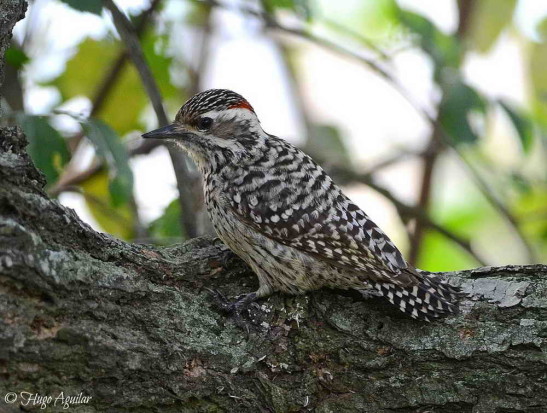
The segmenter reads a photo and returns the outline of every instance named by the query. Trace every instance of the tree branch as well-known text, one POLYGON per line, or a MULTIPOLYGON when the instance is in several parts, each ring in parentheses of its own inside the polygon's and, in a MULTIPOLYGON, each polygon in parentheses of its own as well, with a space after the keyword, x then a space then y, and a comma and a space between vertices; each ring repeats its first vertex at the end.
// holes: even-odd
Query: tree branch
MULTIPOLYGON (((130 22, 127 18, 118 8, 112 0, 103 0, 103 4, 111 12, 114 23, 132 61, 138 72, 144 87, 149 97, 157 117, 159 126, 166 126, 169 122, 163 106, 161 96, 151 71, 146 61, 137 36, 130 22)), ((187 157, 183 154, 171 147, 168 148, 175 172, 179 194, 179 200, 182 212, 181 219, 181 223, 186 236, 190 238, 195 237, 197 233, 195 207, 195 201, 196 197, 193 191, 193 179, 187 166, 187 157)))
POLYGON ((238 11, 244 14, 256 17, 263 21, 267 28, 305 40, 330 51, 340 55, 357 61, 366 66, 373 72, 386 81, 395 90, 416 110, 427 120, 431 122, 433 118, 425 108, 421 107, 392 74, 378 62, 351 50, 341 45, 307 31, 300 28, 286 26, 270 14, 244 6, 233 7, 217 0, 191 0, 199 3, 206 4, 225 9, 238 11))
POLYGON ((521 228, 517 219, 501 201, 497 197, 472 164, 464 155, 458 151, 459 157, 467 169, 475 183, 487 200, 514 231, 515 235, 520 239, 526 253, 528 262, 533 263, 539 262, 538 258, 533 247, 528 240, 521 228))
MULTIPOLYGON (((418 201, 418 206, 422 209, 428 211, 430 204, 433 179, 433 172, 439 156, 447 146, 443 141, 443 129, 439 119, 440 114, 438 109, 437 117, 432 124, 432 130, 427 148, 423 156, 423 165, 422 176, 418 201)), ((458 39, 462 42, 468 28, 471 14, 474 7, 475 0, 458 0, 459 21, 458 22, 457 35, 458 39)), ((409 255, 409 260, 414 266, 417 263, 424 235, 423 221, 416 221, 413 235, 410 243, 411 247, 409 255)))
MULTIPOLYGON (((124 49, 118 56, 111 66, 110 70, 106 74, 95 93, 93 100, 93 104, 90 116, 93 117, 101 110, 111 91, 119 78, 121 71, 128 59, 128 52, 124 49)), ((139 17, 138 23, 135 29, 135 33, 139 40, 141 39, 153 13, 157 10, 162 0, 152 0, 149 6, 139 17)))
MULTIPOLYGON (((30 392, 55 398, 58 394, 91 396, 84 409, 92 411, 126 412, 131 411, 231 411, 235 412, 342 411, 349 412, 424 411, 522 411, 539 413, 547 409, 547 395, 544 391, 545 370, 542 366, 547 345, 544 332, 547 303, 547 266, 491 267, 446 274, 452 283, 460 284, 469 297, 463 300, 460 315, 432 323, 415 322, 378 298, 364 301, 346 293, 323 290, 296 297, 277 295, 261 301, 242 316, 248 332, 235 327, 231 319, 217 311, 207 289, 218 289, 230 296, 256 288, 256 276, 220 242, 204 238, 168 248, 129 244, 89 229, 72 211, 47 198, 43 190, 44 180, 24 151, 25 139, 16 128, 0 128, 0 318, 1 410, 7 392, 30 392)), ((5 406, 9 411, 24 407, 20 402, 5 406)))
MULTIPOLYGON (((430 205, 434 168, 438 157, 445 147, 442 141, 442 130, 438 120, 433 127, 427 147, 422 156, 422 161, 423 165, 421 183, 418 198, 418 206, 422 211, 427 211, 430 205)), ((410 241, 409 262, 416 267, 418 260, 424 234, 424 220, 416 220, 410 241)))
POLYGON ((151 102, 160 126, 166 126, 169 122, 163 106, 161 95, 151 71, 146 61, 137 35, 131 23, 128 19, 115 4, 112 0, 103 0, 104 6, 111 12, 113 21, 117 30, 132 61, 139 74, 142 83, 151 102))

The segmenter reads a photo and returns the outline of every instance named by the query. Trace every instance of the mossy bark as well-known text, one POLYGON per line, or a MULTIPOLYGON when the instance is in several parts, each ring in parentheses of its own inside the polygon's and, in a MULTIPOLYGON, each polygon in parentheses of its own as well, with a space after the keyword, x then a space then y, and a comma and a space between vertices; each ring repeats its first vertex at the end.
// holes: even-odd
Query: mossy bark
MULTIPOLYGON (((303 412, 547 412, 547 267, 542 265, 476 269, 446 275, 470 294, 459 316, 428 324, 411 320, 378 299, 364 301, 350 294, 325 290, 298 297, 275 295, 252 306, 245 318, 248 329, 242 329, 215 308, 208 289, 218 289, 230 297, 257 288, 252 272, 218 240, 202 238, 169 248, 130 244, 96 232, 80 220, 73 211, 48 198, 43 190, 44 180, 25 152, 26 140, 17 127, 0 129, 0 411, 20 411, 21 402, 5 403, 3 399, 8 392, 27 392, 55 398, 58 394, 92 396, 87 404, 72 405, 68 411, 93 412, 303 412)), ((0 20, 13 23, 23 10, 24 1, 0 1, 0 20)), ((47 411, 67 411, 51 402, 47 411)), ((0 48, 4 50, 6 38, 3 25, 0 48)), ((24 409, 40 411, 40 405, 26 405, 24 409)))

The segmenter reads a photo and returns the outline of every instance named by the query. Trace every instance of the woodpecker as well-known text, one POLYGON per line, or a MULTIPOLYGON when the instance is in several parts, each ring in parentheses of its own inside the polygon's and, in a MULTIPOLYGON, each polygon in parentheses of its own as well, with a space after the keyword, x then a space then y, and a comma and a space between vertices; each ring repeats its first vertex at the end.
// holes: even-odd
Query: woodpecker
POLYGON ((354 203, 350 200, 319 165, 295 146, 264 131, 252 106, 240 95, 227 89, 211 89, 195 95, 182 106, 173 123, 165 127, 146 133, 142 137, 168 139, 188 153, 203 176, 204 196, 207 210, 215 230, 222 241, 251 267, 258 277, 259 289, 232 303, 231 310, 237 311, 257 299, 277 292, 299 294, 324 287, 357 290, 367 297, 373 295, 381 296, 405 313, 416 319, 428 321, 457 312, 458 288, 450 285, 435 274, 419 270, 409 264, 386 234, 354 203))

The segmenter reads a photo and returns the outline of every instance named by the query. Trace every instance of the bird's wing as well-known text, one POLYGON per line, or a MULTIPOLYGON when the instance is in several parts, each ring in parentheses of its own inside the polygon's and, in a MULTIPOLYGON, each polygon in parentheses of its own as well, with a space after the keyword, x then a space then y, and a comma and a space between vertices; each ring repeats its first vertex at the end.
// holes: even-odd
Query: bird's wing
POLYGON ((278 242, 312 255, 353 272, 363 272, 375 280, 404 284, 409 284, 409 271, 404 271, 408 266, 398 249, 376 224, 357 206, 346 197, 327 174, 310 158, 298 151, 302 159, 298 159, 298 168, 291 168, 291 162, 286 161, 287 169, 279 172, 281 159, 274 168, 250 170, 240 180, 240 184, 229 187, 225 196, 225 201, 237 216, 260 233, 278 242))

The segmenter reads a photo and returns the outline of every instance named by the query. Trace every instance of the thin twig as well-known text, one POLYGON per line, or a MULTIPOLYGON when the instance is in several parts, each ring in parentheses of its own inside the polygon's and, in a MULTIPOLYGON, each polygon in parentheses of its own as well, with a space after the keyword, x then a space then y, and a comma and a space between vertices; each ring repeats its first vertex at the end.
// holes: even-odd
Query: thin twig
POLYGON ((137 35, 130 21, 121 11, 112 0, 103 0, 104 6, 111 12, 113 21, 116 28, 133 63, 139 74, 142 83, 151 102, 160 126, 166 126, 169 122, 166 113, 164 109, 160 92, 152 73, 146 61, 137 35))
POLYGON ((205 4, 229 10, 233 10, 262 19, 267 28, 303 39, 329 50, 342 56, 351 58, 365 65, 389 84, 414 108, 429 122, 433 121, 432 115, 425 108, 421 107, 401 84, 384 68, 380 64, 369 58, 353 51, 341 45, 319 36, 300 28, 286 26, 271 15, 267 13, 243 6, 232 6, 216 0, 192 0, 198 3, 205 4))
POLYGON ((391 60, 390 56, 386 53, 380 48, 375 45, 371 40, 365 37, 343 25, 329 18, 322 16, 319 20, 319 22, 331 27, 335 30, 347 36, 351 37, 361 44, 365 44, 367 48, 368 48, 378 55, 381 59, 387 61, 391 60))
MULTIPOLYGON (((118 56, 103 79, 93 98, 93 105, 90 116, 92 117, 99 112, 118 79, 124 66, 128 59, 128 55, 125 48, 118 56)), ((135 31, 138 38, 141 39, 153 13, 154 13, 160 4, 161 0, 152 0, 150 6, 139 16, 135 31)))
POLYGON ((473 165, 466 157, 465 155, 456 149, 460 159, 467 168, 472 178, 479 189, 488 201, 508 223, 513 229, 515 233, 521 241, 527 255, 527 259, 529 263, 538 263, 539 260, 534 249, 523 232, 516 218, 508 209, 497 197, 489 186, 484 180, 480 174, 473 165))
POLYGON ((423 156, 423 151, 419 151, 405 150, 403 149, 386 158, 376 162, 371 165, 367 165, 366 171, 363 173, 370 175, 379 171, 380 170, 390 167, 399 163, 415 157, 423 156))
POLYGON ((349 57, 369 67, 375 73, 385 80, 396 91, 425 119, 430 123, 434 120, 429 111, 416 102, 416 101, 402 85, 390 74, 376 63, 366 57, 351 51, 342 46, 320 37, 300 29, 286 27, 276 22, 270 23, 270 27, 289 34, 303 38, 315 44, 323 47, 344 56, 349 57))
MULTIPOLYGON (((433 127, 429 141, 425 150, 422 155, 423 169, 421 182, 418 199, 418 207, 425 211, 429 209, 430 204, 433 180, 433 173, 438 157, 445 147, 442 141, 442 130, 438 120, 433 127)), ((416 220, 413 233, 411 237, 410 248, 408 260, 413 265, 417 265, 424 235, 424 222, 420 220, 416 220)))
MULTIPOLYGON (((71 175, 59 182, 48 191, 50 195, 54 197, 65 191, 70 187, 77 185, 85 181, 100 172, 105 168, 105 165, 96 158, 89 167, 82 171, 71 174, 71 175)), ((149 154, 154 149, 164 144, 158 140, 148 140, 143 143, 133 148, 128 148, 127 150, 130 158, 136 156, 149 154)))
POLYGON ((124 226, 129 227, 133 226, 133 222, 117 210, 106 203, 98 197, 85 191, 79 187, 72 186, 66 188, 65 192, 72 192, 83 196, 86 200, 95 205, 102 210, 105 214, 113 217, 116 221, 121 222, 124 226))
MULTIPOLYGON (((142 83, 148 95, 151 102, 157 118, 159 126, 166 126, 169 122, 162 101, 161 95, 151 71, 146 61, 138 38, 130 21, 121 11, 112 0, 103 0, 104 6, 111 12, 114 23, 132 61, 139 74, 142 83)), ((182 212, 181 221, 186 236, 190 238, 197 236, 193 188, 191 175, 187 167, 186 156, 173 148, 168 147, 169 153, 174 167, 182 212)))
MULTIPOLYGON (((100 112, 117 82, 128 59, 128 55, 126 50, 122 49, 103 77, 92 98, 92 105, 89 117, 94 117, 100 112)), ((138 16, 138 22, 135 31, 140 40, 147 26, 150 21, 152 16, 160 4, 161 0, 152 0, 151 5, 138 16)), ((71 148, 72 152, 76 151, 84 135, 82 131, 68 141, 71 148)))
MULTIPOLYGON (((434 169, 441 153, 445 150, 447 146, 443 141, 443 129, 439 117, 441 112, 437 111, 437 117, 431 125, 432 131, 427 146, 427 148, 422 157, 423 168, 418 200, 418 205, 422 210, 426 211, 430 208, 434 169)), ((470 16, 474 6, 474 0, 461 0, 458 2, 459 18, 457 33, 458 39, 462 42, 469 24, 470 16)), ((424 236, 424 221, 416 220, 413 235, 411 239, 409 257, 409 262, 414 265, 417 263, 424 236)))

